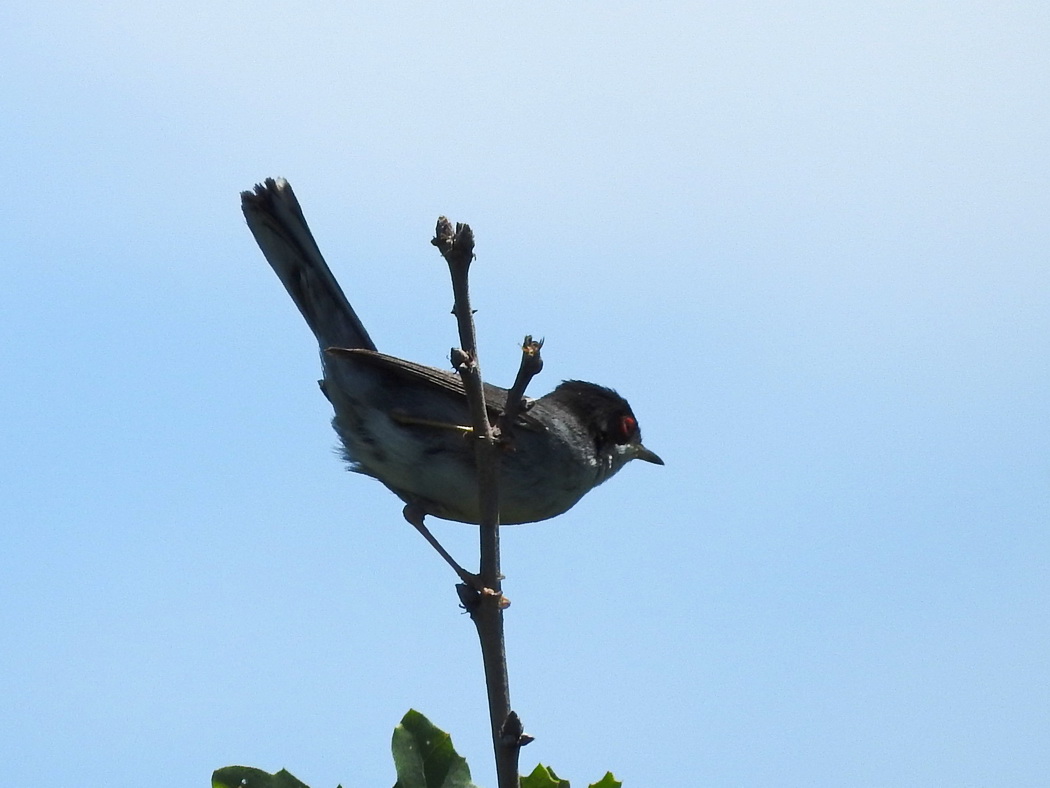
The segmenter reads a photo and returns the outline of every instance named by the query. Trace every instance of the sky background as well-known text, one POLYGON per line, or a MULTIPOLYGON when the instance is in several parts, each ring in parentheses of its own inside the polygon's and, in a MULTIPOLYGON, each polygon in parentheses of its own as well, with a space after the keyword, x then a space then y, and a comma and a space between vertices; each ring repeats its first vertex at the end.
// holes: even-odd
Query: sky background
MULTIPOLYGON (((378 483, 346 473, 336 455, 312 337, 243 225, 237 193, 270 175, 289 178, 327 258, 381 350, 441 366, 456 338, 446 268, 429 243, 438 214, 471 223, 478 237, 473 289, 486 379, 509 384, 525 332, 546 338, 544 371, 529 390, 536 396, 569 376, 609 384, 628 397, 663 468, 635 462, 560 519, 502 532, 512 701, 536 741, 522 752, 523 771, 542 761, 581 787, 611 769, 628 786, 1040 786, 1050 772, 1050 222, 1050 7, 1044 2, 467 3, 51 2, 7 4, 0 27, 0 235, 0 413, 0 761, 5 785, 207 786, 213 768, 236 763, 291 771, 313 788, 392 785, 389 735, 410 707, 450 732, 480 785, 494 788, 476 634, 457 606, 452 573, 400 517, 400 503, 378 483)), ((435 532, 464 563, 476 561, 476 530, 437 522, 435 532)))

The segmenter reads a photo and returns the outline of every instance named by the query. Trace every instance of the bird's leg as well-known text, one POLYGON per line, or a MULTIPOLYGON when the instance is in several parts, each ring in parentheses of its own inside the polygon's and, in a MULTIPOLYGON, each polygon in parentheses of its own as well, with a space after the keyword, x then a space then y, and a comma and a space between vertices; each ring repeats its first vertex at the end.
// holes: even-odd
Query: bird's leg
POLYGON ((484 592, 483 585, 479 576, 469 572, 457 563, 433 535, 425 525, 424 520, 426 513, 424 509, 417 504, 407 504, 403 511, 403 516, 427 541, 449 565, 456 573, 463 582, 479 592, 484 592))

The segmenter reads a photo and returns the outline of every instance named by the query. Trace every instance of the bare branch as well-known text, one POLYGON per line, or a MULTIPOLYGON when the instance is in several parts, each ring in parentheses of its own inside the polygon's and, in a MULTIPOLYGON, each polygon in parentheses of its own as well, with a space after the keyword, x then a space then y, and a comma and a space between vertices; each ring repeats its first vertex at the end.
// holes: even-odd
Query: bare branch
POLYGON ((500 436, 506 438, 509 434, 509 427, 525 407, 524 392, 533 377, 541 371, 543 364, 540 352, 543 344, 543 340, 534 341, 531 335, 526 335, 522 347, 522 358, 515 381, 508 395, 506 408, 500 417, 498 427, 500 436))
MULTIPOLYGON (((480 590, 465 583, 457 586, 457 590, 477 629, 482 651, 498 783, 499 788, 519 788, 518 764, 520 748, 526 741, 518 717, 511 709, 503 624, 503 611, 509 603, 502 594, 500 564, 499 523, 499 487, 500 449, 495 431, 488 418, 477 350, 476 334, 469 294, 468 271, 474 256, 474 236, 468 225, 457 224, 454 231, 445 216, 438 220, 433 242, 448 263, 455 300, 453 311, 457 319, 461 350, 453 349, 451 357, 466 389, 475 438, 480 520, 480 590)), ((528 374, 519 371, 520 391, 517 381, 507 406, 508 410, 519 411, 524 387, 535 372, 528 374)))

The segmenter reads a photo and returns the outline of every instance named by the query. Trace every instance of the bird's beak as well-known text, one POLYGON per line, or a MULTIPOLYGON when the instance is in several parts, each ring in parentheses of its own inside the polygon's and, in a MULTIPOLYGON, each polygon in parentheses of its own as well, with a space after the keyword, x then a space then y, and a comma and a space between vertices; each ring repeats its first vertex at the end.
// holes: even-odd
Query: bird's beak
POLYGON ((635 448, 635 458, 659 465, 665 465, 664 461, 656 454, 642 445, 638 443, 635 448))

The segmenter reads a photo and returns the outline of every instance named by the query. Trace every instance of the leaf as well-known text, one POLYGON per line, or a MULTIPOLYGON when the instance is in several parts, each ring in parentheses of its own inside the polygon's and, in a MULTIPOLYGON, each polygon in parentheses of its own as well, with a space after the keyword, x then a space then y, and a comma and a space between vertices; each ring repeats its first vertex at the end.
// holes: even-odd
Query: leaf
POLYGON ((411 709, 395 729, 392 738, 392 750, 397 778, 394 788, 478 788, 471 782, 469 769, 464 758, 455 751, 449 734, 436 727, 423 714, 411 709))
MULTIPOLYGON (((521 777, 520 788, 570 788, 569 782, 558 777, 551 768, 538 764, 530 775, 521 777)), ((615 778, 610 771, 599 782, 591 784, 588 788, 622 788, 622 783, 615 778)))
POLYGON ((284 769, 272 774, 256 768, 244 766, 228 766, 216 770, 212 776, 212 788, 309 788, 304 784, 284 769))
POLYGON ((523 776, 520 781, 520 788, 570 788, 568 781, 560 779, 549 767, 538 764, 533 771, 527 776, 523 776))

